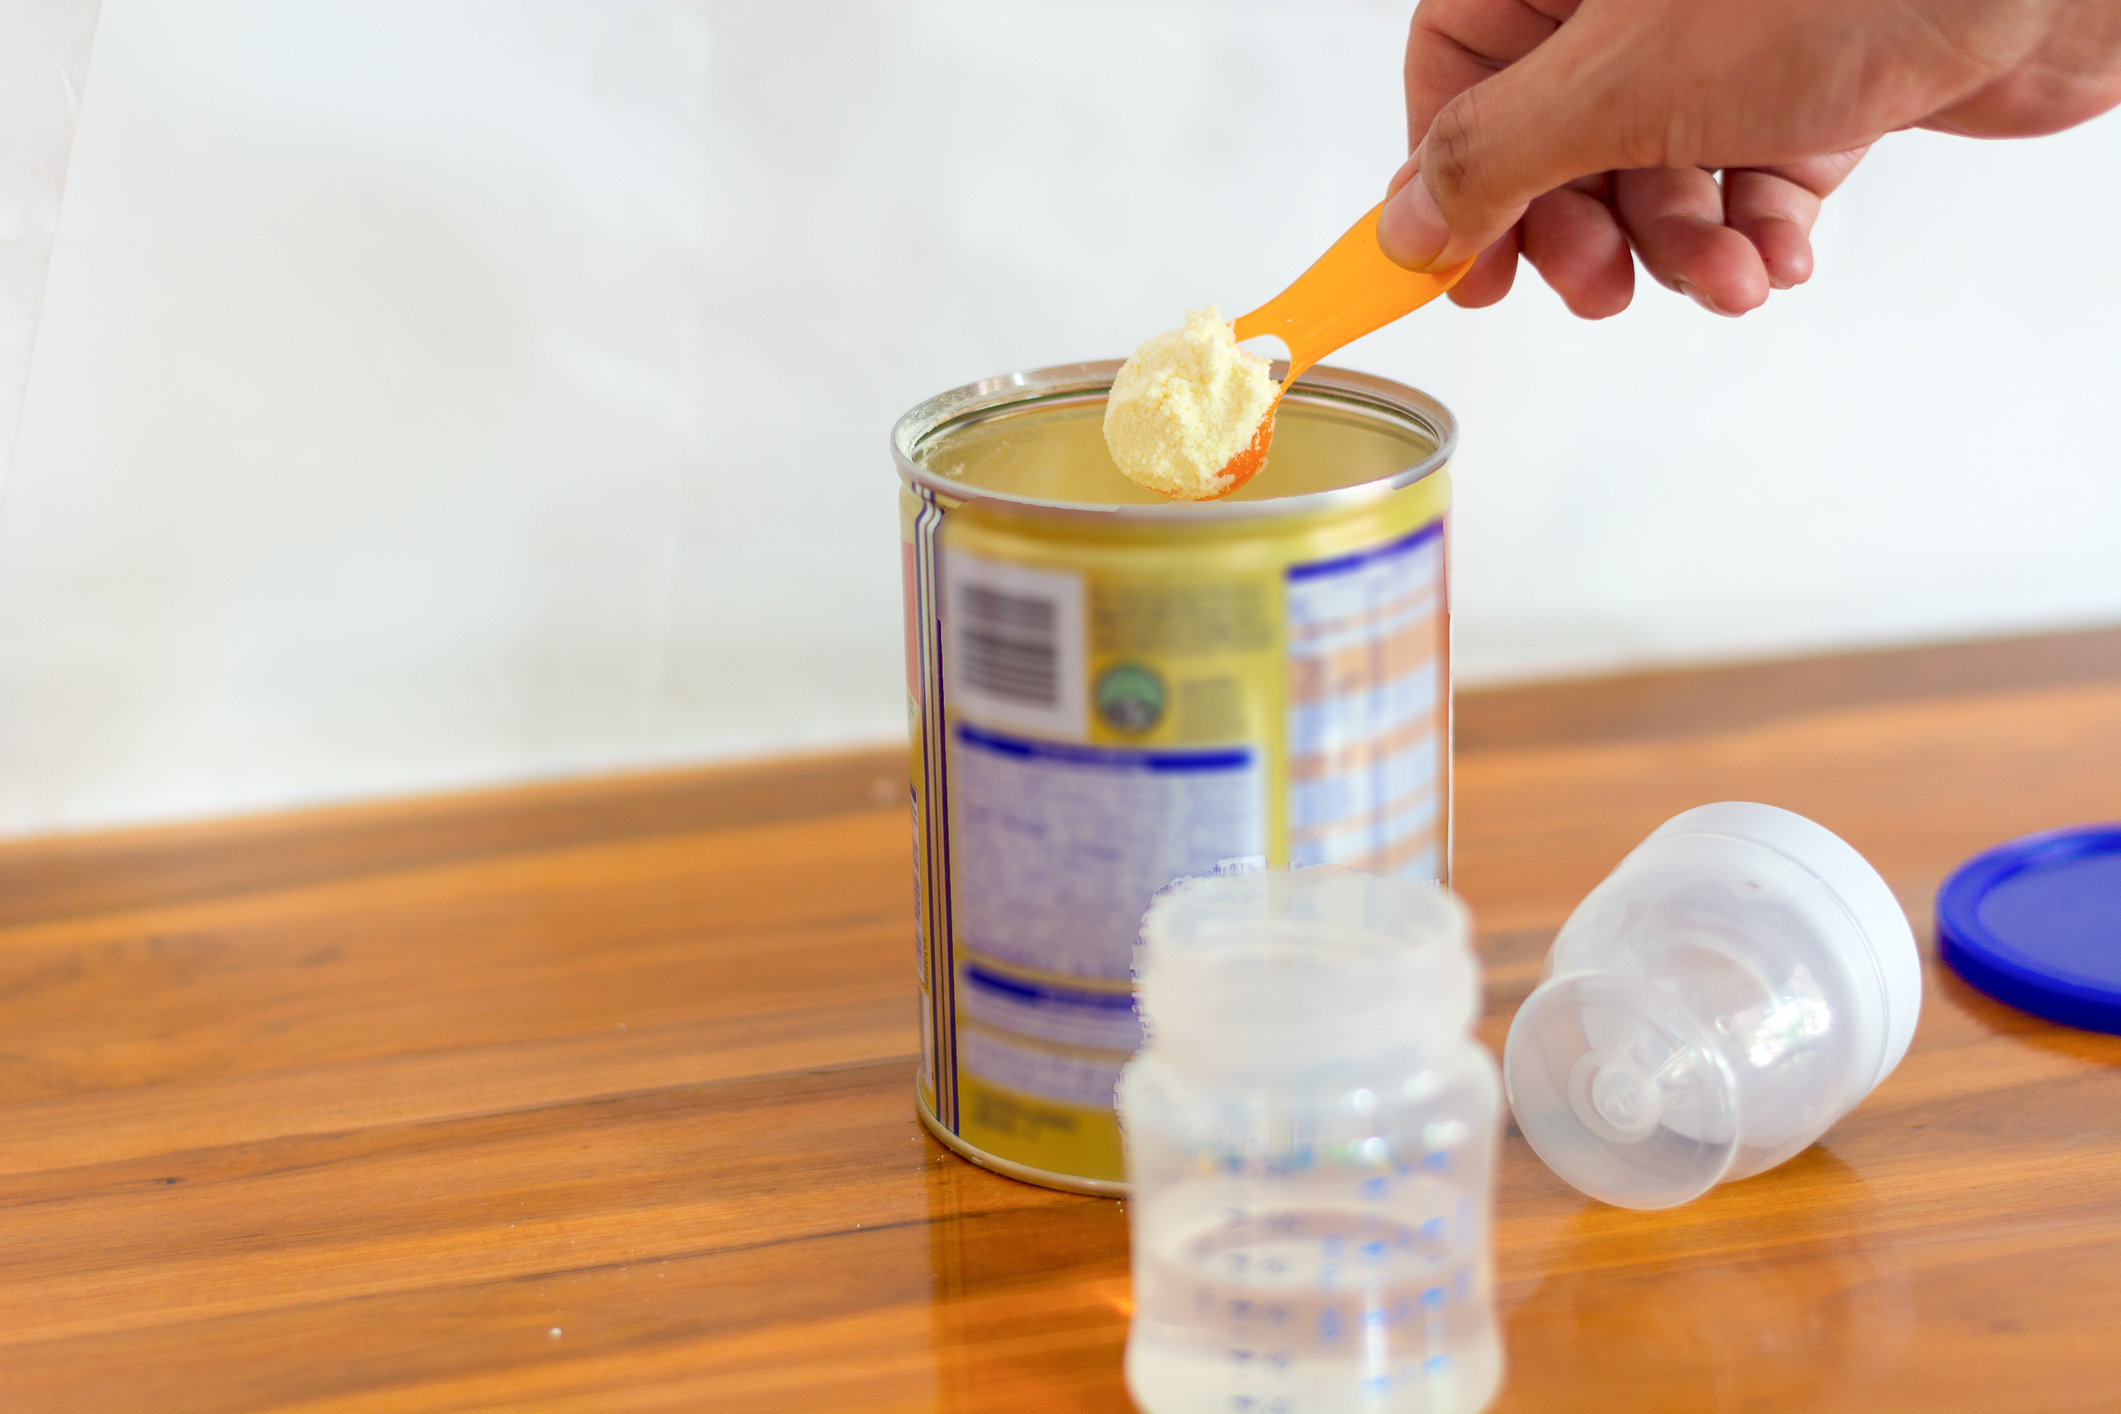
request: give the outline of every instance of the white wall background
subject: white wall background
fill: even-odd
[[[1404,151],[1397,74],[1409,0],[725,0],[105,0],[12,482],[0,507],[0,833],[32,833],[889,739],[903,731],[890,422],[927,393],[1009,368],[1115,354],[1207,299],[1235,313],[1271,295],[1377,196]],[[2032,144],[1986,145],[1913,135],[1889,139],[1828,210],[1813,284],[1729,323],[1648,285],[1620,319],[1580,325],[1532,278],[1495,311],[1435,308],[1353,347],[1338,361],[1431,388],[1463,416],[1457,582],[1462,673],[1484,679],[2121,620],[2121,257],[2121,119]]]
[[[0,6],[0,135],[0,484],[4,481],[14,442],[62,195],[74,127],[97,18],[98,0],[8,0]]]

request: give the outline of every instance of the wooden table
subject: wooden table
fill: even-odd
[[[0,866],[0,1410],[862,1409],[1118,1410],[1128,1281],[1121,1205],[1011,1183],[944,1154],[915,1124],[909,867],[901,755],[879,754],[5,847]],[[2121,1038],[2057,1028],[1987,1000],[1931,961],[1921,1027],[1905,1064],[1822,1143],[1780,1169],[1664,1214],[1598,1207],[1554,1180],[1513,1132],[1505,1139],[1495,1243],[1510,1370],[1497,1410],[2040,1410],[2121,1408]],[[1680,808],[1727,797],[1779,802],[1837,829],[1882,868],[1927,941],[1935,887],[1961,857],[2024,831],[2121,815],[2121,631],[1464,695],[1461,710],[1458,878],[1482,925],[1489,1044],[1497,1046],[1559,920],[1635,840]]]

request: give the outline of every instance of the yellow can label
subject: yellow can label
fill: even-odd
[[[1338,863],[1405,878],[1448,879],[1449,697],[1445,532],[1450,483],[1442,470],[1357,510],[1293,520],[1164,526],[1049,513],[990,499],[947,506],[921,487],[905,492],[909,675],[924,1021],[920,1099],[938,1124],[976,1150],[1053,1178],[1117,1183],[1123,1174],[1112,1089],[1141,1036],[1132,1000],[1132,961],[1139,921],[1155,892],[1180,877],[1260,867]]]

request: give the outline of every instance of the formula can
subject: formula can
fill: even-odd
[[[1311,369],[1280,403],[1270,460],[1254,480],[1225,501],[1174,504],[1124,479],[1105,450],[1101,423],[1116,361],[1059,366],[970,384],[914,407],[892,434],[901,493],[922,1051],[916,1095],[923,1124],[957,1154],[1018,1179],[1093,1194],[1124,1192],[1113,1085],[1141,1038],[1132,996],[1132,956],[1141,917],[1156,892],[1176,878],[1252,868],[1340,863],[1375,873],[1448,883],[1451,809],[1447,517],[1455,420],[1436,400],[1405,386],[1341,370]]]

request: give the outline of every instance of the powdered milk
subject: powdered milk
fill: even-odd
[[[1242,350],[1215,305],[1186,313],[1186,327],[1147,339],[1124,363],[1112,385],[1104,423],[1106,442],[1116,464],[1131,481],[1177,500],[1210,500],[1231,490],[1237,478],[1225,473],[1231,461],[1248,447],[1274,402],[1276,391],[1266,358]]]

